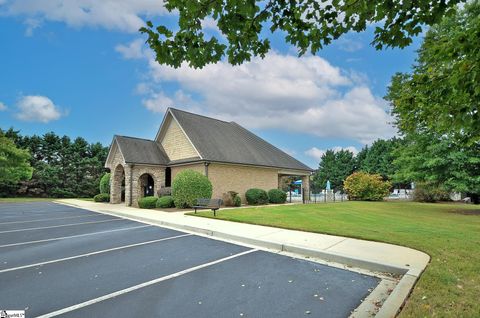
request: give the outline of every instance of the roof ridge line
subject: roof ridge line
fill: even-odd
[[[136,137],[121,135],[115,135],[115,137],[122,137],[126,138],[135,139],[147,141],[151,141],[154,142],[154,140],[152,140],[144,138]]]
[[[171,110],[177,111],[185,113],[199,117],[201,117],[212,120],[218,121],[229,124],[230,122],[216,118],[207,116],[205,115],[198,114],[191,112],[180,109],[170,107]]]

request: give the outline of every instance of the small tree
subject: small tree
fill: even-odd
[[[14,183],[18,182],[22,180],[29,180],[32,176],[33,170],[29,163],[30,155],[29,150],[21,149],[17,148],[12,140],[0,134],[0,179],[2,183]]]
[[[100,180],[99,189],[100,189],[100,193],[110,194],[110,180],[111,174],[109,173],[105,173]]]
[[[188,169],[178,173],[172,183],[172,195],[176,208],[184,208],[194,206],[198,198],[211,198],[212,194],[212,184],[208,178],[199,172]]]
[[[383,181],[382,177],[378,174],[370,174],[363,172],[355,172],[346,179],[344,183],[344,188],[350,200],[375,201],[381,201],[384,197],[388,195],[390,190],[391,184],[387,181]]]

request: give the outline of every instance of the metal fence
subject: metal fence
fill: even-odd
[[[347,196],[344,192],[339,191],[327,190],[317,190],[311,189],[306,191],[303,187],[301,193],[296,193],[292,191],[287,193],[287,202],[293,203],[296,202],[302,202],[306,204],[320,203],[341,202],[349,200]]]

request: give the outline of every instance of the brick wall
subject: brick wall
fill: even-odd
[[[199,163],[201,164],[194,164],[186,165],[171,167],[171,179],[173,183],[173,181],[175,177],[180,171],[188,169],[200,172],[200,173],[204,174],[205,168],[203,163]]]
[[[245,198],[245,192],[251,188],[259,188],[267,191],[274,188],[278,188],[278,170],[274,169],[224,164],[211,163],[208,168],[208,176],[213,186],[213,193],[212,198],[222,198],[223,193],[230,191],[234,191],[238,192],[242,199],[242,203],[246,203]]]

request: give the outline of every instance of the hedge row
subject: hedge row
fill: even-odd
[[[272,189],[268,191],[268,193],[264,190],[256,188],[248,189],[245,194],[246,198],[248,204],[253,205],[260,205],[270,203],[278,204],[279,203],[285,203],[287,198],[287,194],[279,189]]]
[[[169,208],[174,207],[173,200],[174,199],[170,196],[165,196],[158,198],[159,197],[149,196],[148,197],[144,197],[139,199],[138,202],[139,207],[144,209],[163,208]]]

